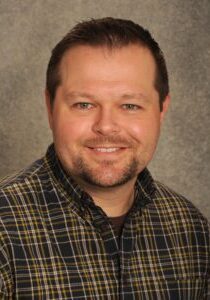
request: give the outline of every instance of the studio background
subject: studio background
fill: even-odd
[[[166,57],[169,73],[171,96],[171,105],[164,124],[158,148],[154,159],[149,168],[155,178],[163,182],[192,201],[210,220],[210,55],[210,0],[195,1],[191,0],[129,0],[21,0],[0,0],[0,152],[0,178],[10,174],[26,166],[34,160],[45,154],[48,145],[52,140],[48,125],[44,101],[45,73],[51,50],[54,46],[76,22],[90,18],[96,18],[110,16],[131,19],[149,29],[160,45]]]

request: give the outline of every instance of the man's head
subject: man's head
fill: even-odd
[[[51,105],[53,104],[57,88],[62,80],[60,72],[60,63],[65,53],[72,48],[81,45],[96,47],[106,47],[110,49],[125,47],[131,44],[136,44],[149,49],[156,63],[156,73],[154,85],[159,95],[160,107],[162,110],[162,104],[169,92],[168,75],[165,60],[162,52],[157,42],[152,37],[149,31],[129,20],[109,18],[98,19],[82,22],[76,25],[54,48],[48,65],[47,74],[46,87],[50,97]]]
[[[103,188],[120,186],[135,180],[137,176],[147,165],[151,159],[155,150],[159,136],[161,123],[169,102],[167,74],[163,58],[158,46],[152,39],[147,31],[129,21],[105,19],[80,24],[65,38],[55,47],[48,69],[48,81],[46,97],[50,126],[52,130],[56,152],[64,168],[80,183]],[[164,72],[158,72],[156,56],[161,61]],[[136,41],[140,30],[143,41]],[[129,31],[129,39],[125,38],[125,32]],[[85,42],[85,31],[90,33],[86,38],[88,42]],[[126,27],[125,31],[121,28],[120,23]],[[113,35],[113,26],[118,34]],[[124,40],[120,42],[118,35]],[[150,48],[146,46],[146,42],[150,44]],[[69,38],[72,44],[69,48]],[[84,38],[82,43],[80,36]],[[92,44],[89,42],[92,38]],[[158,84],[161,88],[157,88]]]

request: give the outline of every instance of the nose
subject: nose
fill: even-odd
[[[94,121],[93,127],[93,131],[98,134],[105,136],[114,135],[120,132],[120,127],[117,116],[116,115],[112,109],[103,109],[101,108],[96,117]]]

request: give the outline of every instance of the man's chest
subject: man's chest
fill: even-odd
[[[19,235],[13,238],[13,258],[16,299],[129,299],[175,299],[202,299],[207,281],[206,276],[206,253],[196,250],[196,245],[188,242],[184,244],[183,232],[170,233],[165,227],[153,232],[142,222],[141,226],[132,226],[132,222],[124,227],[119,248],[111,224],[103,223],[99,226],[86,222],[74,215],[64,220],[55,214],[55,218],[41,222],[33,222],[33,229],[26,225]]]

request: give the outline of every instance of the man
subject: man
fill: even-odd
[[[210,276],[210,232],[207,221],[191,203],[165,186],[154,181],[146,167],[153,156],[160,133],[160,128],[169,103],[169,92],[167,70],[162,52],[148,31],[130,21],[110,18],[80,22],[57,44],[52,53],[47,72],[46,101],[50,126],[52,130],[54,143],[49,147],[46,156],[15,176],[5,180],[1,184],[0,200],[1,206],[1,247],[0,253],[1,299],[161,299],[208,299]]]

